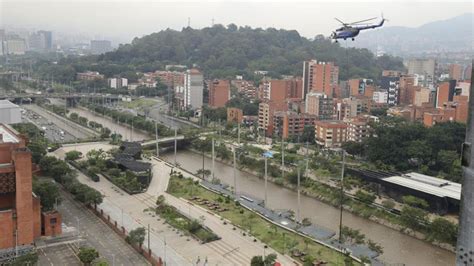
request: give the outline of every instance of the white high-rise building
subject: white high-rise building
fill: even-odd
[[[203,102],[203,87],[204,85],[203,80],[203,76],[199,70],[195,69],[191,69],[186,71],[184,80],[183,103],[183,109],[197,109],[202,108]]]
[[[128,85],[128,79],[124,78],[109,78],[108,80],[108,84],[110,88],[114,88],[115,89],[125,87],[129,86]]]

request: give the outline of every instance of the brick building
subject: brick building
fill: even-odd
[[[268,102],[262,102],[259,104],[258,123],[258,129],[264,131],[267,136],[271,136],[273,133],[273,116],[275,112],[282,111],[288,111],[288,102],[285,101],[281,102],[272,102],[266,101]]]
[[[372,79],[352,79],[348,81],[350,93],[351,96],[362,96],[373,97],[373,94],[375,90],[375,87]]]
[[[224,107],[227,102],[229,101],[230,97],[231,90],[230,89],[230,82],[227,80],[212,80],[214,81],[210,81],[208,86],[209,88],[209,106],[217,108],[218,107]]]
[[[347,131],[348,125],[341,121],[315,121],[315,135],[316,143],[321,146],[327,148],[331,148],[340,147],[347,139]]]
[[[31,159],[31,153],[27,147],[27,140],[12,128],[4,124],[0,124],[0,251],[6,252],[17,246],[22,249],[31,247],[36,239],[40,237],[42,232],[46,235],[56,235],[61,233],[61,223],[60,215],[56,212],[47,213],[43,214],[43,220],[47,223],[42,223],[40,200],[32,191],[32,179],[33,167]]]
[[[451,80],[449,81],[440,83],[437,89],[437,93],[436,104],[437,107],[442,107],[446,102],[453,101],[453,98],[455,94],[456,81],[455,80]]]
[[[333,119],[334,110],[333,103],[333,99],[322,93],[313,92],[309,92],[306,96],[305,103],[305,113],[312,115],[316,115],[319,120],[329,120]]]
[[[347,119],[345,122],[346,122],[348,126],[347,131],[347,141],[362,142],[365,138],[370,137],[372,133],[371,131],[370,122],[377,122],[378,118],[374,116],[370,116],[366,115]]]
[[[458,64],[450,64],[448,68],[449,70],[449,78],[457,81],[462,80],[463,76],[463,66]]]
[[[423,117],[423,123],[429,127],[441,122],[450,122],[454,121],[462,123],[466,123],[468,118],[468,97],[460,95],[453,96],[453,101],[444,102],[442,106],[430,112],[426,112]]]
[[[302,90],[302,83],[301,79],[297,79],[270,80],[262,82],[260,88],[261,92],[260,94],[261,100],[265,100],[269,101],[278,102],[284,101],[288,99],[303,99]]]
[[[292,137],[300,136],[303,134],[305,126],[309,126],[313,127],[314,123],[318,118],[316,115],[313,115],[288,111],[284,112],[280,111],[281,112],[276,112],[273,116],[273,133],[285,139]]]
[[[104,75],[103,75],[98,72],[90,71],[86,71],[88,72],[77,73],[76,77],[78,81],[79,80],[83,80],[87,81],[100,80],[104,79]]]
[[[339,73],[339,67],[335,66],[334,62],[322,62],[315,60],[311,60],[303,62],[303,93],[302,91],[303,97],[307,97],[305,95],[311,91],[327,94],[329,97],[333,97],[335,87],[339,86],[338,85]]]
[[[227,122],[230,123],[242,123],[243,119],[243,112],[241,109],[237,108],[227,108]]]
[[[240,79],[236,79],[238,80],[233,80],[231,81],[231,85],[237,88],[238,93],[240,93],[244,95],[246,97],[252,99],[256,99],[258,96],[256,87],[252,81],[248,81]]]

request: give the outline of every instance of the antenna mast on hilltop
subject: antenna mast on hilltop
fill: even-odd
[[[188,17],[188,22],[187,26],[189,29],[190,25],[190,17]]]

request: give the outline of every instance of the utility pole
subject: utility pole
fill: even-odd
[[[339,234],[339,242],[341,245],[342,241],[342,223],[343,207],[344,189],[344,179],[345,161],[345,150],[342,150],[342,162],[341,175],[340,194],[340,215]]]
[[[264,206],[267,207],[267,181],[268,177],[267,168],[268,164],[267,162],[268,158],[267,157],[269,156],[264,156],[265,158],[265,163],[264,180]]]
[[[238,144],[240,144],[240,123],[236,124],[238,125]]]
[[[297,169],[297,199],[298,203],[297,210],[297,223],[301,223],[301,209],[300,192],[300,167],[298,164]]]
[[[175,132],[174,137],[175,135],[174,144],[174,165],[176,168],[177,164],[177,129],[175,126],[174,130]]]
[[[159,157],[159,150],[158,135],[158,126],[156,121],[155,124],[155,130],[156,146],[156,156]]]
[[[284,169],[285,165],[284,158],[284,145],[283,132],[282,134],[281,148],[282,152],[282,160],[281,164],[282,170],[282,178],[284,178],[285,171]]]
[[[462,147],[462,158],[461,160],[463,168],[463,175],[460,210],[459,225],[457,244],[456,266],[466,265],[470,265],[469,257],[473,256],[470,252],[474,252],[474,214],[472,210],[474,199],[474,153],[471,146],[474,141],[474,101],[473,97],[469,97],[469,112],[467,130],[465,140]],[[471,83],[470,91],[470,95],[474,95],[474,83]],[[471,64],[474,65],[474,59]]]
[[[308,142],[306,142],[306,154],[305,159],[306,163],[304,175],[307,179],[308,178],[308,174],[309,176],[308,171],[309,165],[308,150]]]
[[[150,224],[148,224],[148,250],[150,250]]]
[[[212,139],[212,169],[211,167],[212,172],[211,174],[212,180],[210,181],[214,180],[215,176],[215,145],[214,136]]]
[[[236,172],[236,148],[234,145],[233,150],[233,169],[234,185],[234,192],[236,199],[237,197],[237,189]]]
[[[130,141],[133,141],[133,128],[134,130],[133,120],[134,120],[132,116],[131,125],[131,130]]]

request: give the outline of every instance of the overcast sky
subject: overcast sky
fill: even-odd
[[[473,5],[471,1],[458,2],[449,1],[439,2],[417,1],[378,1],[360,2],[349,0],[343,1],[255,1],[251,2],[233,1],[192,1],[108,0],[66,0],[58,1],[28,0],[0,0],[0,28],[27,28],[51,30],[55,32],[84,33],[96,38],[107,38],[123,42],[129,42],[133,37],[140,36],[168,28],[179,30],[187,25],[189,17],[191,27],[198,28],[210,26],[212,22],[226,25],[234,22],[239,26],[246,25],[265,28],[270,27],[289,29],[296,29],[302,36],[313,37],[318,34],[329,35],[338,25],[334,17],[350,22],[372,17],[380,16],[381,12],[390,19],[388,26],[401,26],[416,27],[431,21],[442,20],[473,11]]]

